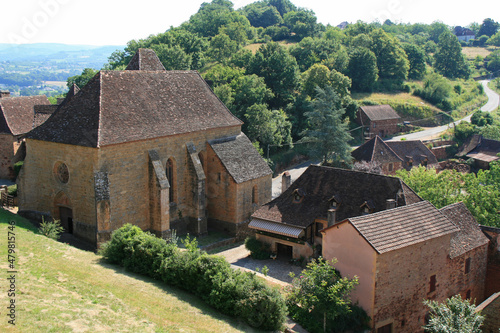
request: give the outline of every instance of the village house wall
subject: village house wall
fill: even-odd
[[[425,325],[425,317],[429,308],[422,303],[424,299],[442,301],[450,296],[450,288],[454,288],[449,279],[450,268],[447,264],[447,259],[450,247],[450,234],[381,254],[377,258],[377,263],[375,301],[376,306],[372,319],[376,323],[375,330],[392,322],[393,332],[423,332],[422,326]],[[433,275],[437,278],[435,291],[430,292],[430,282]]]
[[[381,165],[382,170],[382,174],[387,175],[395,175],[397,170],[400,170],[402,167],[402,162],[392,162],[390,163],[385,163]],[[390,168],[390,164],[392,164],[392,169]]]
[[[305,258],[310,258],[313,254],[313,249],[311,245],[305,244],[300,244],[296,242],[289,241],[282,238],[278,239],[275,237],[265,235],[257,233],[256,235],[256,239],[262,242],[270,245],[270,250],[273,254],[278,252],[278,244],[280,244],[292,247],[292,259],[298,259],[302,257]]]
[[[18,180],[19,184],[18,191],[19,205],[22,210],[47,213],[56,219],[60,219],[59,207],[66,207],[72,209],[73,219],[73,234],[94,243],[95,239],[96,225],[95,226],[96,217],[94,183],[94,170],[97,165],[97,150],[87,147],[53,143],[47,141],[29,140],[27,156]],[[62,162],[68,166],[69,176],[67,183],[61,183],[56,174],[57,165]],[[27,189],[26,184],[37,184]]]
[[[449,260],[449,268],[450,276],[448,297],[460,294],[463,299],[470,299],[476,305],[480,303],[484,300],[486,270],[487,266],[487,244],[485,244],[455,258]],[[466,262],[470,257],[470,265],[468,274],[466,271]]]
[[[4,134],[0,133],[0,150],[1,154],[0,157],[0,179],[8,179],[12,178],[13,174],[13,165],[12,158],[14,155],[14,149],[15,151],[13,136],[9,134]]]
[[[361,238],[358,231],[349,223],[340,223],[332,228],[336,228],[335,232],[329,232],[323,233],[323,257],[328,260],[335,258],[339,261],[334,265],[340,272],[343,277],[352,278],[357,275],[359,283],[351,293],[351,300],[358,303],[367,313],[373,319],[375,289],[376,263],[376,251],[366,242]],[[357,244],[354,246],[345,246],[345,244]]]

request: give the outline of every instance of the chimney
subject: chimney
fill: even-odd
[[[0,91],[0,98],[10,97],[10,91]]]
[[[288,171],[287,171],[283,173],[282,178],[282,188],[281,192],[283,193],[290,187],[291,183],[291,176]]]
[[[328,226],[329,227],[335,224],[336,220],[336,210],[334,209],[329,209],[327,214],[327,218]]]
[[[391,209],[396,208],[396,201],[393,199],[387,199],[386,202],[386,209]]]

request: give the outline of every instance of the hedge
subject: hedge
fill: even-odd
[[[100,252],[108,262],[118,264],[133,272],[149,276],[190,292],[198,296],[209,305],[227,315],[240,318],[250,325],[265,330],[278,330],[282,328],[287,314],[285,301],[278,290],[268,286],[263,282],[257,279],[254,273],[233,270],[230,265],[223,257],[211,255],[192,246],[187,246],[187,251],[181,251],[177,246],[140,229],[136,226],[127,224],[112,234],[110,241],[103,245]]]

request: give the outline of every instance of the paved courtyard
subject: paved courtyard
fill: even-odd
[[[263,260],[258,260],[250,258],[250,252],[246,249],[244,245],[240,245],[240,246],[223,251],[217,254],[223,256],[234,268],[253,271],[259,270],[258,275],[266,278],[274,283],[283,285],[284,286],[292,282],[292,278],[288,275],[291,271],[297,276],[299,275],[303,268],[289,263],[288,259],[284,258],[280,258]],[[269,270],[266,277],[260,273],[265,265]]]

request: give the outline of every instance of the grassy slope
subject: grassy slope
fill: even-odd
[[[18,271],[16,285],[17,322],[15,329],[7,323],[7,318],[3,314],[0,323],[0,331],[39,332],[174,332],[243,332],[253,331],[248,326],[218,313],[193,296],[177,289],[171,288],[151,279],[128,273],[119,267],[102,263],[100,257],[91,252],[82,251],[34,233],[30,224],[21,218],[0,209],[0,239],[7,240],[7,222],[13,218],[17,219],[16,234],[17,259],[16,264]],[[2,241],[0,245],[2,277],[7,276],[7,253],[6,242]],[[0,304],[3,310],[8,303],[7,294],[7,281],[2,278]]]

